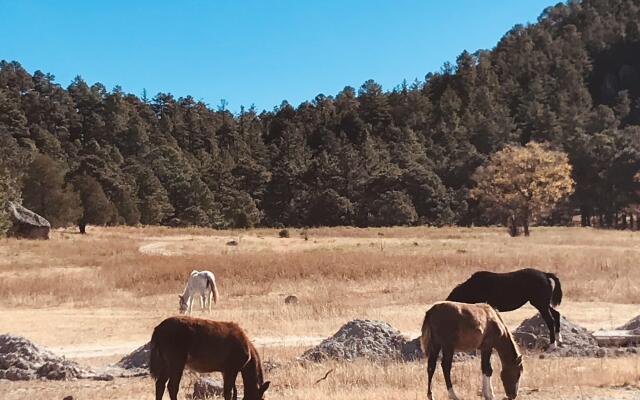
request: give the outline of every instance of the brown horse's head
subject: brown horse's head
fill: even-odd
[[[501,378],[506,394],[509,399],[515,399],[518,393],[519,381],[523,372],[522,355],[518,355],[514,363],[512,364],[504,364],[501,373]]]
[[[188,308],[188,302],[185,296],[182,295],[178,295],[179,299],[179,312],[182,314],[186,312]]]
[[[270,381],[265,381],[258,389],[257,396],[255,400],[264,400],[264,394],[269,387],[270,385]],[[252,399],[248,399],[246,400],[250,400]]]

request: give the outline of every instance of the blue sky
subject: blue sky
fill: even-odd
[[[346,85],[358,87],[368,79],[375,79],[387,90],[406,80],[423,79],[427,72],[438,71],[445,61],[453,61],[464,50],[490,49],[513,25],[535,22],[543,9],[558,1],[528,0],[524,1],[502,0],[337,0],[149,1],[145,0],[77,1],[0,0],[0,59],[19,61],[29,72],[40,70],[54,74],[57,82],[66,87],[77,74],[90,83],[100,82],[110,89],[119,84],[125,91],[140,95],[144,87],[151,96],[159,92],[170,92],[176,97],[190,95],[215,107],[223,97],[234,112],[244,105],[270,110],[284,99],[295,105],[314,98],[317,94],[334,95]]]

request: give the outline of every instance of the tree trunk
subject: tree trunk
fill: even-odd
[[[509,236],[514,237],[518,236],[518,230],[515,217],[511,214],[508,218],[508,224]]]
[[[86,234],[86,223],[84,222],[79,222],[78,224],[79,230],[81,234]]]
[[[589,210],[587,206],[583,205],[582,207],[581,205],[581,226],[584,227],[591,226],[591,218]]]
[[[526,217],[526,215],[523,222],[524,232],[525,237],[527,237],[530,235],[529,228],[529,217]]]

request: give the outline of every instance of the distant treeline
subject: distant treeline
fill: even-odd
[[[545,9],[536,25],[516,26],[504,36],[493,50],[459,54],[455,65],[445,64],[440,72],[426,75],[425,81],[405,82],[387,93],[375,81],[367,81],[358,89],[346,87],[334,97],[321,95],[296,107],[285,102],[268,113],[244,108],[237,116],[225,109],[224,101],[216,110],[190,97],[177,99],[162,92],[151,98],[124,93],[117,87],[110,91],[98,83],[90,86],[78,76],[65,90],[50,75],[37,70],[32,76],[16,62],[0,62],[0,189],[58,225],[73,223],[193,225],[219,227],[348,225],[367,226],[426,224],[430,225],[495,223],[469,195],[474,171],[493,153],[509,144],[539,141],[568,154],[576,184],[574,195],[554,211],[546,223],[565,223],[578,212],[584,225],[625,226],[638,201],[638,182],[634,180],[640,165],[640,5],[634,0],[574,1]]]

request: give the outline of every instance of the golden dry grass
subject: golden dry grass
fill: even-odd
[[[216,307],[212,318],[237,321],[254,337],[264,340],[302,336],[314,338],[330,335],[344,323],[353,318],[383,319],[409,335],[417,335],[423,314],[430,303],[444,298],[453,286],[478,269],[505,271],[528,265],[559,273],[566,298],[560,311],[570,319],[592,329],[619,325],[639,313],[640,279],[636,265],[640,251],[640,241],[637,233],[573,228],[536,228],[530,238],[509,238],[501,228],[389,228],[379,229],[327,228],[307,230],[308,240],[292,228],[290,239],[278,239],[278,230],[218,231],[205,229],[135,228],[90,228],[88,236],[57,230],[49,241],[39,242],[4,239],[0,244],[0,332],[19,334],[64,353],[74,350],[82,362],[100,365],[115,361],[118,354],[147,341],[152,328],[162,319],[176,312],[177,298],[191,269],[212,269],[219,283],[223,301]],[[292,364],[269,377],[276,383],[269,399],[424,399],[424,367],[421,363],[378,365],[362,362],[351,364],[328,364],[305,367]],[[541,360],[530,358],[527,362],[527,398],[550,399],[559,393],[574,398],[587,391],[623,396],[627,389],[610,389],[610,385],[637,384],[640,378],[638,358],[598,360]],[[59,383],[8,383],[0,380],[0,398],[54,398],[73,393],[78,398],[151,398],[151,383],[145,379],[120,379],[110,383],[85,382]],[[480,384],[478,365],[471,363],[454,367],[459,392],[466,398],[475,397]],[[288,363],[304,350],[298,347],[280,348],[260,346],[266,357]],[[530,306],[504,316],[510,327],[536,312]],[[314,386],[313,382],[330,368],[337,369],[328,381]],[[301,302],[293,307],[283,305],[283,297],[295,293]],[[85,348],[99,350],[101,345],[115,354],[83,353]],[[227,240],[238,240],[239,246],[226,246]],[[445,397],[439,377],[439,398]]]

